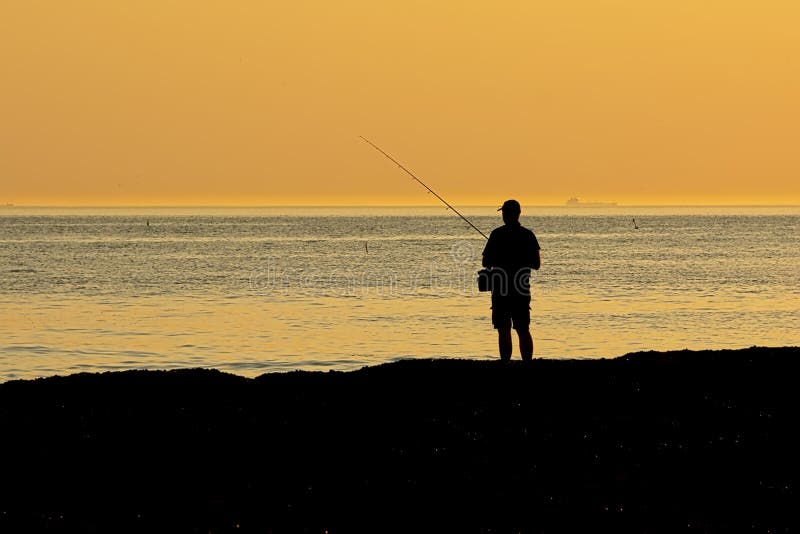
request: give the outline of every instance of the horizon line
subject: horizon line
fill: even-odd
[[[377,203],[375,204],[12,204],[0,205],[0,209],[27,208],[392,208],[435,208],[449,209],[441,205],[417,204],[383,204]],[[800,204],[734,203],[715,204],[701,203],[673,204],[630,204],[612,203],[601,205],[571,205],[563,204],[524,204],[524,206],[535,208],[563,208],[568,209],[605,208],[632,208],[701,207],[800,207]],[[495,204],[457,204],[461,207],[495,208]]]

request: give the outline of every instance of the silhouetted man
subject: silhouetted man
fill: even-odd
[[[533,349],[533,342],[530,330],[530,277],[531,269],[539,270],[540,266],[540,246],[534,233],[520,224],[519,219],[521,212],[520,204],[515,200],[507,200],[498,211],[502,211],[504,225],[493,230],[483,252],[483,266],[492,268],[492,324],[498,332],[498,341],[501,360],[506,361],[510,360],[512,352],[511,327],[517,331],[522,359],[528,361],[532,359]]]

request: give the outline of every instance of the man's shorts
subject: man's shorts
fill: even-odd
[[[492,294],[492,323],[495,329],[508,329],[512,328],[525,331],[529,329],[530,321],[530,305],[531,299],[530,295],[526,295],[512,294],[506,295]]]

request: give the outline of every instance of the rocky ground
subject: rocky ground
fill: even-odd
[[[536,360],[532,363],[453,360],[408,360],[345,373],[292,372],[249,379],[209,370],[145,371],[77,375],[0,384],[0,531],[129,532],[346,532],[355,531],[559,532],[579,529],[641,532],[710,531],[784,532],[798,528],[795,506],[798,492],[798,348],[755,348],[733,351],[640,352],[611,360]]]

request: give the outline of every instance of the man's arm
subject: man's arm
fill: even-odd
[[[482,253],[482,267],[492,267],[495,259],[494,256],[495,245],[494,238],[494,232],[492,232],[489,237],[485,246]]]
[[[540,250],[540,246],[538,240],[532,231],[530,234],[530,240],[528,244],[528,251],[532,250],[533,252],[529,257],[531,261],[530,267],[535,270],[539,270],[541,263]]]

